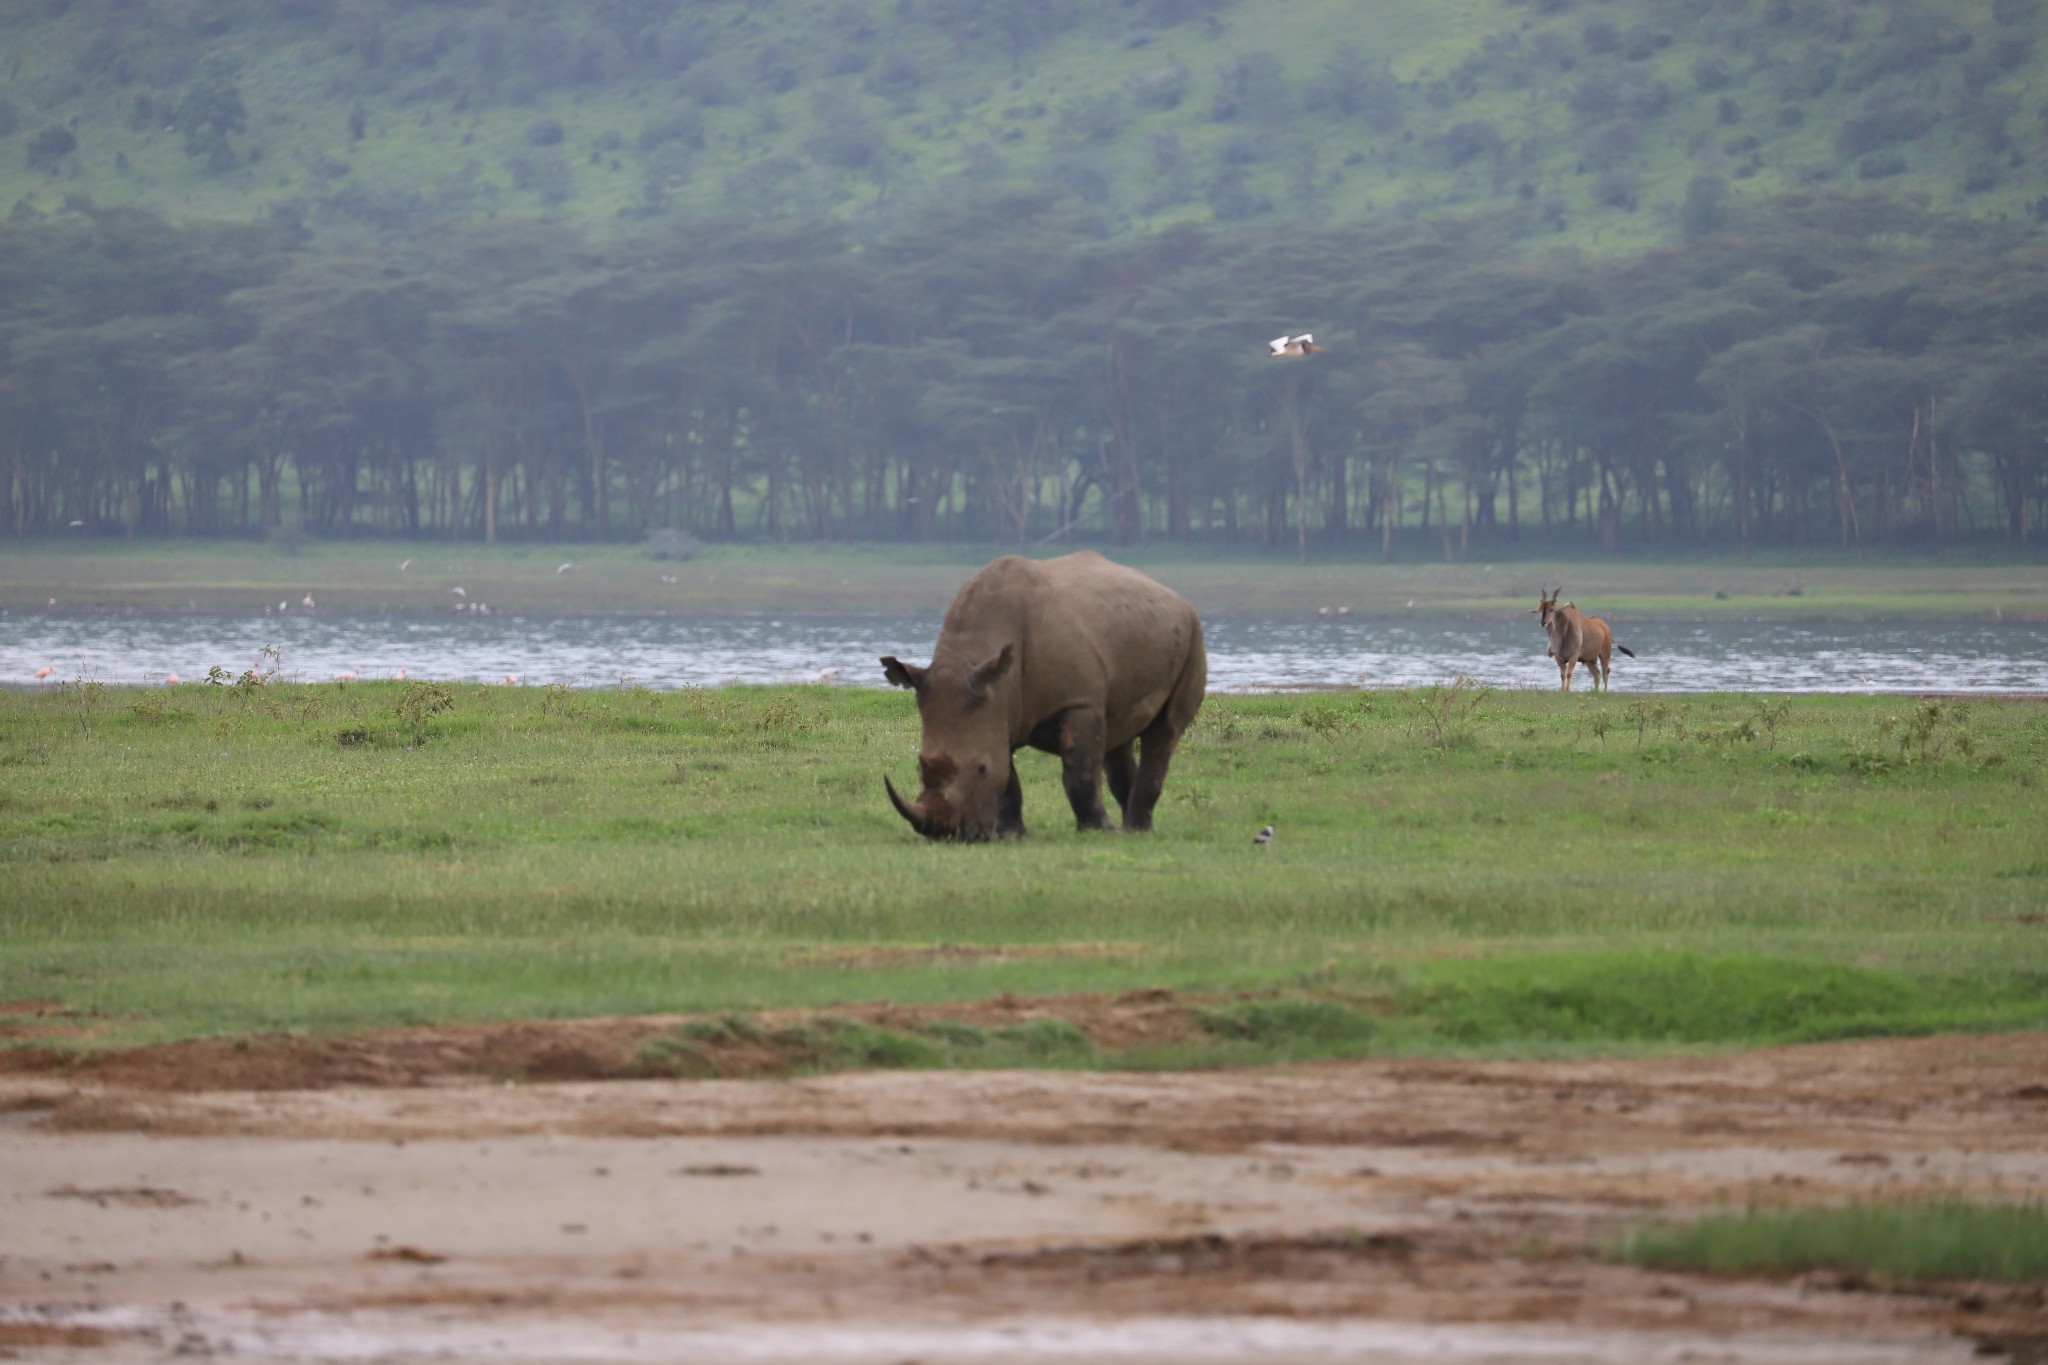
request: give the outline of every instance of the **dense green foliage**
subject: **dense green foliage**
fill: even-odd
[[[2048,1213],[2037,1203],[1976,1203],[1957,1200],[1823,1209],[1759,1210],[1719,1215],[1687,1225],[1643,1228],[1632,1234],[1621,1251],[1624,1259],[1641,1265],[1731,1273],[1794,1273],[1816,1269],[1874,1273],[1904,1279],[2039,1281],[2048,1277]]]
[[[213,220],[277,219],[327,237],[413,234],[483,217],[548,212],[600,228],[737,211],[750,219],[842,220],[871,237],[982,191],[1055,189],[1104,234],[1211,221],[1283,224],[1518,206],[1526,231],[1633,250],[1711,219],[1722,199],[1829,185],[1875,185],[1946,211],[2030,216],[2048,189],[2041,151],[2039,0],[1378,0],[1364,5],[1304,5],[1280,0],[606,0],[562,8],[515,0],[193,0],[108,6],[58,2],[5,6],[6,65],[0,67],[0,202],[50,212],[71,196]]]
[[[911,0],[903,4],[597,4],[566,15],[509,0],[418,6],[199,0],[114,10],[59,4],[10,13],[0,135],[24,139],[16,209],[0,233],[0,529],[618,539],[669,526],[719,538],[1038,540],[1063,532],[1456,555],[1536,529],[1596,544],[1913,543],[2037,535],[2048,510],[2043,183],[2034,0],[1834,5],[1815,0],[1406,0],[1335,8],[1224,0]],[[1266,361],[1266,338],[1312,329],[1328,349],[1298,364]]]
[[[1729,212],[1724,228],[1623,264],[1509,253],[1505,220],[1294,230],[1283,239],[1227,228],[1103,245],[1049,200],[969,202],[923,226],[856,248],[837,230],[696,224],[600,248],[556,224],[480,223],[366,257],[284,245],[262,229],[188,228],[104,210],[0,227],[0,460],[6,528],[100,530],[617,538],[667,525],[712,537],[1046,540],[1074,527],[1119,540],[1204,537],[1291,547],[1355,544],[1454,558],[1538,526],[1605,549],[1726,543],[1939,544],[1970,534],[2027,539],[2048,513],[2048,403],[2042,385],[2048,243],[1876,201],[1795,199]],[[1329,349],[1299,362],[1264,359],[1264,338],[1287,324],[1313,326]]]
[[[90,683],[0,696],[0,998],[58,1000],[100,1043],[245,1030],[665,1011],[707,1014],[885,999],[902,1003],[1163,986],[1212,996],[1207,1045],[1125,1064],[1453,1049],[1520,1053],[1772,1041],[2048,1023],[2048,962],[2038,921],[2048,854],[2039,790],[2048,734],[2039,703],[1943,704],[1884,698],[1626,698],[1438,690],[1211,699],[1177,761],[1151,837],[1075,834],[1051,759],[1021,756],[1029,839],[967,848],[922,843],[886,807],[879,774],[909,772],[918,734],[910,699],[895,692],[811,688],[602,693],[429,684],[291,685],[248,674],[224,683],[118,693]],[[820,1059],[896,1049],[904,1062],[1103,1063],[1074,1037],[837,1036],[817,1040]]]

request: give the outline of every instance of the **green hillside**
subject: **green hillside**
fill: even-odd
[[[1110,235],[1191,222],[1345,222],[1512,206],[1527,237],[1629,252],[1659,242],[1727,196],[1762,198],[1801,188],[1878,188],[1936,211],[2015,220],[2048,214],[2039,0],[1287,0],[617,0],[559,8],[520,0],[163,0],[143,6],[12,0],[0,6],[0,201],[22,216],[81,205],[146,207],[175,219],[300,224],[317,236],[412,234],[479,216],[555,214],[597,231],[679,217],[833,218],[878,235],[961,195],[1053,186]]]

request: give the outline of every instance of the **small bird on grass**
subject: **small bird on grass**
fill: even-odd
[[[1274,825],[1268,824],[1254,837],[1254,843],[1258,845],[1266,845],[1271,843],[1275,836]]]

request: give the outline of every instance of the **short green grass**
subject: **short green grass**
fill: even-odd
[[[1716,1215],[1688,1224],[1641,1227],[1630,1234],[1620,1251],[1624,1261],[1661,1268],[1754,1274],[1788,1274],[1820,1269],[1877,1274],[1899,1279],[2030,1281],[2048,1280],[2048,1212],[2038,1203],[1984,1203],[1944,1200],[1894,1204],[1861,1204],[1829,1209],[1754,1210]]]
[[[1510,1054],[1704,1046],[1949,1029],[2036,1027],[2048,1020],[2048,826],[2038,776],[2048,755],[2048,708],[2033,702],[1928,703],[1892,698],[1623,697],[1441,689],[1211,699],[1177,759],[1152,836],[1078,835],[1045,755],[1020,754],[1030,838],[973,848],[920,842],[886,806],[880,775],[911,781],[919,731],[909,696],[894,691],[812,688],[589,692],[458,685],[196,685],[123,692],[80,683],[0,698],[0,1000],[47,1000],[83,1046],[252,1031],[672,1011],[700,1014],[1170,987],[1214,1000],[1204,1060],[1440,1050]],[[1032,948],[1028,953],[923,952],[940,945]]]
[[[110,608],[259,611],[312,592],[324,611],[447,612],[453,586],[499,610],[575,612],[942,611],[962,581],[1002,550],[981,545],[716,546],[685,562],[651,560],[638,546],[196,541],[140,541],[16,542],[0,548],[0,607],[13,612]],[[1463,563],[1383,562],[1365,546],[1300,565],[1289,556],[1161,544],[1101,549],[1181,590],[1202,612],[1314,613],[1322,606],[1369,614],[1493,616],[1527,609],[1540,591],[1563,584],[1568,597],[1608,614],[1664,617],[2048,617],[2048,573],[2024,555],[1865,558],[1846,555],[1704,556],[1694,561],[1583,560],[1549,551]]]

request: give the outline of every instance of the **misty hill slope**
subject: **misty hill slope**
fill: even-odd
[[[339,4],[331,0],[166,0],[127,5],[11,0],[0,14],[0,203],[26,215],[89,202],[147,207],[175,218],[287,222],[323,238],[420,233],[457,219],[553,214],[608,232],[678,215],[837,220],[882,233],[947,200],[1055,184],[1109,235],[1190,222],[1344,221],[1515,206],[1530,239],[1633,251],[1714,215],[1718,201],[1814,186],[1880,188],[1942,212],[2015,219],[2048,216],[2048,53],[2038,41],[2040,0],[1372,0],[697,0],[684,6],[625,0],[561,7],[511,0]]]

